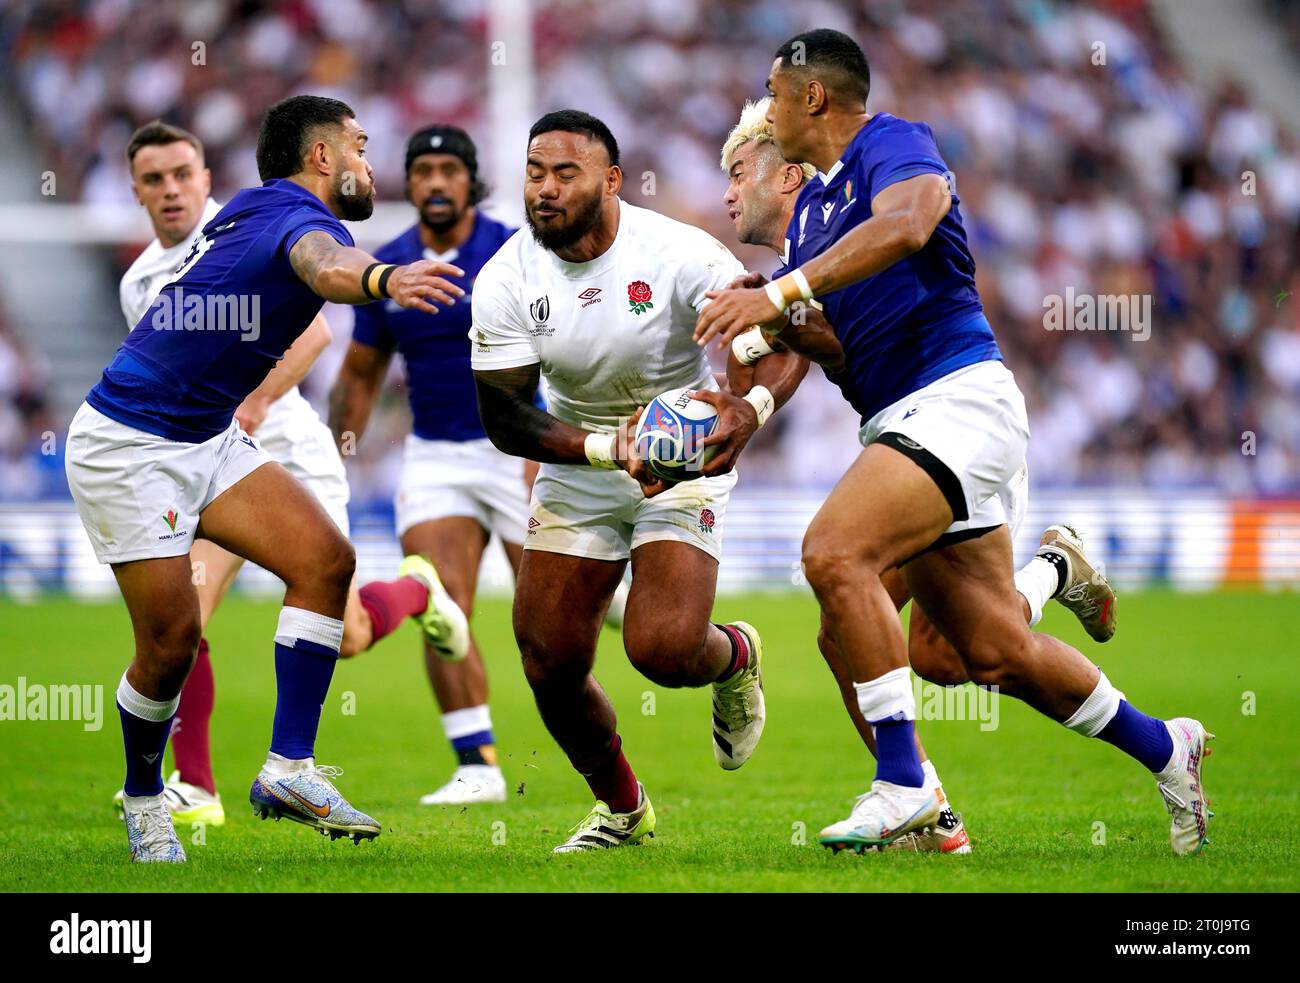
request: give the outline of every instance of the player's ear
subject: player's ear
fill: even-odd
[[[790,163],[785,163],[782,168],[782,180],[781,191],[788,192],[794,191],[801,187],[803,180],[803,175],[802,168],[798,165]]]
[[[204,191],[205,197],[210,195],[212,178],[211,171],[208,167],[203,168],[203,175]]]
[[[620,192],[623,181],[623,174],[619,165],[611,165],[608,169],[606,174],[605,185],[607,193],[611,195],[616,195]]]
[[[815,115],[824,111],[828,106],[829,98],[824,84],[814,78],[807,83],[805,94],[806,106],[810,115]]]

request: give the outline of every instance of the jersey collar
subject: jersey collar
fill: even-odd
[[[620,212],[618,229],[614,240],[605,252],[589,261],[578,263],[569,262],[562,259],[553,252],[547,251],[558,272],[567,279],[585,279],[603,273],[613,266],[622,243],[625,239],[629,217],[628,206],[620,197],[619,202]]]

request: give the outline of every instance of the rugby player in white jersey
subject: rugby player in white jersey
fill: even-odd
[[[711,625],[720,546],[736,456],[772,406],[718,392],[706,355],[692,341],[693,324],[708,291],[730,283],[744,269],[725,247],[700,230],[619,200],[622,182],[617,143],[605,124],[584,112],[566,110],[544,115],[529,131],[524,192],[527,223],[481,269],[473,293],[472,361],[482,422],[500,450],[540,462],[514,604],[514,627],[526,674],[544,722],[598,801],[557,853],[631,845],[654,832],[655,812],[623,753],[613,706],[591,673],[603,614],[631,558],[632,579],[623,628],[625,651],[637,670],[664,687],[713,686],[714,756],[723,769],[739,768],[754,751],[764,724],[759,635],[750,624]],[[700,477],[668,487],[651,479],[628,439],[641,409],[659,393],[688,386],[719,410],[717,454]],[[541,378],[546,379],[549,413],[533,404]]]
[[[720,164],[729,181],[723,200],[741,243],[767,246],[785,262],[789,251],[786,236],[800,191],[817,173],[811,164],[794,164],[784,160],[772,139],[771,125],[767,120],[768,98],[747,105],[722,147]],[[1095,640],[1104,642],[1113,637],[1116,626],[1115,593],[1105,578],[1088,560],[1073,535],[1064,535],[1066,527],[1052,526],[1041,537],[1039,553],[1015,574],[1015,583],[1029,625],[1037,625],[1047,599],[1055,599],[1072,612]],[[756,328],[734,340],[728,366],[729,389],[743,395],[756,385],[764,385],[773,393],[778,407],[788,400],[807,372],[810,361],[766,337]],[[944,686],[963,684],[970,676],[957,653],[917,604],[913,604],[909,620],[908,659],[914,671],[925,680]],[[927,782],[945,806],[934,826],[893,840],[890,847],[958,854],[972,851],[961,814],[951,809],[935,769],[917,735],[917,747]],[[850,716],[865,745],[875,754],[875,738],[859,707],[850,669],[824,622],[818,636],[818,646],[833,673]],[[888,592],[899,612],[912,599],[901,568],[895,567],[881,576]],[[1022,474],[1009,508],[1013,534],[1028,504],[1027,478]],[[817,352],[819,362],[831,378],[842,365],[843,350],[836,346]],[[1071,579],[1062,578],[1054,554],[1069,553]],[[741,282],[752,287],[767,282],[761,275],[750,273]],[[814,305],[801,311],[805,319],[825,319]]]
[[[147,213],[156,236],[122,276],[118,294],[129,331],[136,326],[194,246],[205,226],[222,208],[210,197],[211,177],[199,138],[182,128],[156,120],[137,129],[126,149],[134,194]],[[255,435],[264,450],[313,493],[345,536],[349,533],[347,479],[330,431],[297,387],[332,337],[323,315],[318,315],[261,384],[236,410],[235,417],[246,434]],[[216,790],[210,754],[209,724],[214,704],[214,680],[207,637],[200,641],[195,665],[185,683],[171,737],[175,771],[164,787],[164,799],[175,821],[223,825],[224,809]],[[208,540],[196,538],[191,553],[203,630],[245,561]],[[346,606],[341,654],[346,657],[371,646],[373,636],[371,619],[360,603],[353,583]],[[436,585],[428,593],[438,612],[433,619],[441,625],[451,599]],[[120,814],[123,793],[119,790],[113,798]]]

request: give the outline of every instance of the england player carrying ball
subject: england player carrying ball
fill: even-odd
[[[802,187],[816,176],[815,167],[786,162],[774,144],[766,115],[770,101],[747,104],[722,149],[720,165],[729,179],[724,201],[740,242],[767,246],[787,263],[790,249],[786,237]],[[1044,603],[1053,598],[1075,614],[1092,637],[1103,642],[1112,638],[1116,627],[1115,594],[1103,575],[1093,567],[1067,527],[1051,527],[1043,534],[1038,554],[1014,574],[1023,612],[1032,628],[1041,619]],[[743,395],[756,385],[765,385],[779,407],[789,399],[808,371],[810,361],[754,328],[734,340],[728,363],[729,389]],[[909,621],[908,659],[915,672],[928,681],[947,687],[968,681],[966,666],[919,606],[914,604]],[[972,849],[961,815],[953,810],[918,735],[917,748],[927,786],[932,787],[943,808],[934,826],[902,836],[890,847],[967,855]],[[848,713],[868,749],[875,754],[874,730],[862,716],[850,670],[824,620],[817,643],[836,680]],[[1028,501],[1027,472],[1022,471],[1004,502],[1013,535],[1023,517]],[[811,351],[831,380],[843,384],[843,349],[838,345],[814,345]],[[897,610],[901,611],[911,598],[902,569],[896,566],[880,576]],[[810,305],[799,312],[822,332],[828,327],[818,305]],[[762,286],[767,279],[752,273],[736,285]],[[788,272],[783,265],[773,278]]]
[[[234,415],[317,316],[325,300],[356,305],[382,296],[434,313],[434,303],[453,304],[463,291],[445,278],[463,272],[450,264],[426,261],[391,267],[358,249],[340,219],[362,220],[373,212],[373,175],[365,156],[366,135],[345,103],[326,98],[298,95],[269,109],[258,137],[257,162],[263,185],[238,192],[210,221],[86,398],[69,427],[66,460],[70,490],[98,560],[111,565],[133,624],[136,652],[116,691],[127,762],[123,804],[131,856],[136,862],[183,862],[185,858],[163,795],[163,750],[201,638],[202,614],[188,554],[200,536],[283,579],[287,589],[274,640],[277,696],[269,753],[249,792],[256,814],[295,820],[334,836],[374,837],[379,822],[353,808],[330,782],[339,770],[314,763],[314,744],[322,708],[344,636],[344,611],[356,562],[352,546],[323,504],[244,432]]]
[[[745,622],[710,624],[727,502],[737,477],[731,468],[749,436],[770,409],[718,391],[705,355],[690,335],[707,293],[731,282],[744,269],[725,247],[700,230],[619,200],[622,179],[617,142],[603,122],[585,113],[567,109],[541,117],[529,131],[524,192],[528,229],[516,233],[481,270],[473,292],[472,362],[484,428],[500,450],[540,462],[514,604],[514,626],[527,678],[544,722],[598,801],[558,853],[613,847],[636,843],[655,830],[654,808],[624,755],[613,707],[591,672],[603,614],[631,557],[632,579],[623,628],[624,648],[636,669],[661,686],[713,687],[713,745],[716,761],[726,770],[741,767],[756,747],[764,724],[760,635]],[[629,442],[640,409],[663,391],[690,386],[719,412],[718,428],[709,440],[719,450],[700,477],[668,487],[651,478]],[[549,413],[534,404],[541,377],[546,379]]]
[[[871,75],[860,47],[840,31],[816,30],[792,38],[778,50],[768,80],[772,136],[786,161],[812,163],[819,173],[800,194],[790,232],[789,273],[763,287],[739,287],[720,292],[698,318],[697,341],[727,344],[756,324],[776,333],[785,345],[812,356],[838,345],[845,356],[840,388],[862,417],[862,453],[831,493],[804,536],[803,561],[830,635],[848,668],[863,718],[875,729],[877,777],[847,818],[822,830],[820,842],[832,847],[879,847],[936,822],[942,808],[921,767],[914,735],[915,702],[907,670],[907,646],[884,576],[902,563],[907,587],[979,685],[996,685],[1077,733],[1113,744],[1151,771],[1171,818],[1171,845],[1176,854],[1198,853],[1205,841],[1209,812],[1199,773],[1210,734],[1192,717],[1161,720],[1138,711],[1082,653],[1051,636],[1029,630],[1013,577],[1007,494],[1024,467],[1029,430],[1024,400],[1003,359],[979,298],[958,202],[929,126],[865,110]],[[824,305],[826,321],[790,326],[787,312],[796,301],[815,298]]]

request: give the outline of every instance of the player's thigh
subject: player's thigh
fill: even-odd
[[[513,624],[525,670],[530,682],[535,684],[559,674],[584,677],[594,663],[596,646],[605,612],[626,566],[626,561],[597,559],[538,549],[524,550],[514,599]]]
[[[191,576],[199,597],[202,625],[205,629],[210,619],[233,583],[244,560],[207,539],[196,539],[190,551]]]
[[[403,532],[400,540],[404,555],[421,554],[433,564],[444,586],[455,601],[468,613],[472,607],[481,561],[490,536],[477,519],[467,516],[449,516],[418,523]]]
[[[920,555],[905,565],[905,575],[916,602],[922,607],[942,636],[951,644],[972,674],[997,667],[998,662],[1028,640],[1028,630],[1015,586],[1010,533],[1005,524],[981,536]]]
[[[863,569],[876,576],[931,545],[952,522],[952,510],[938,485],[918,464],[892,448],[880,443],[867,446],[838,482],[810,524],[803,541],[804,571],[814,589],[819,592],[836,587],[847,571]]]
[[[623,625],[624,646],[635,662],[639,654],[692,652],[704,641],[714,604],[719,563],[714,556],[689,543],[666,539],[643,543],[632,551],[632,576]]]
[[[188,555],[164,558],[146,559],[113,564],[112,568],[130,617],[136,642],[137,660],[166,672],[187,671],[201,637],[199,601],[196,589],[191,580],[191,570]]]
[[[267,462],[218,495],[201,514],[199,528],[201,536],[273,573],[291,587],[308,583],[329,583],[342,594],[350,583],[355,567],[355,556],[351,545],[320,502],[277,462]]]

